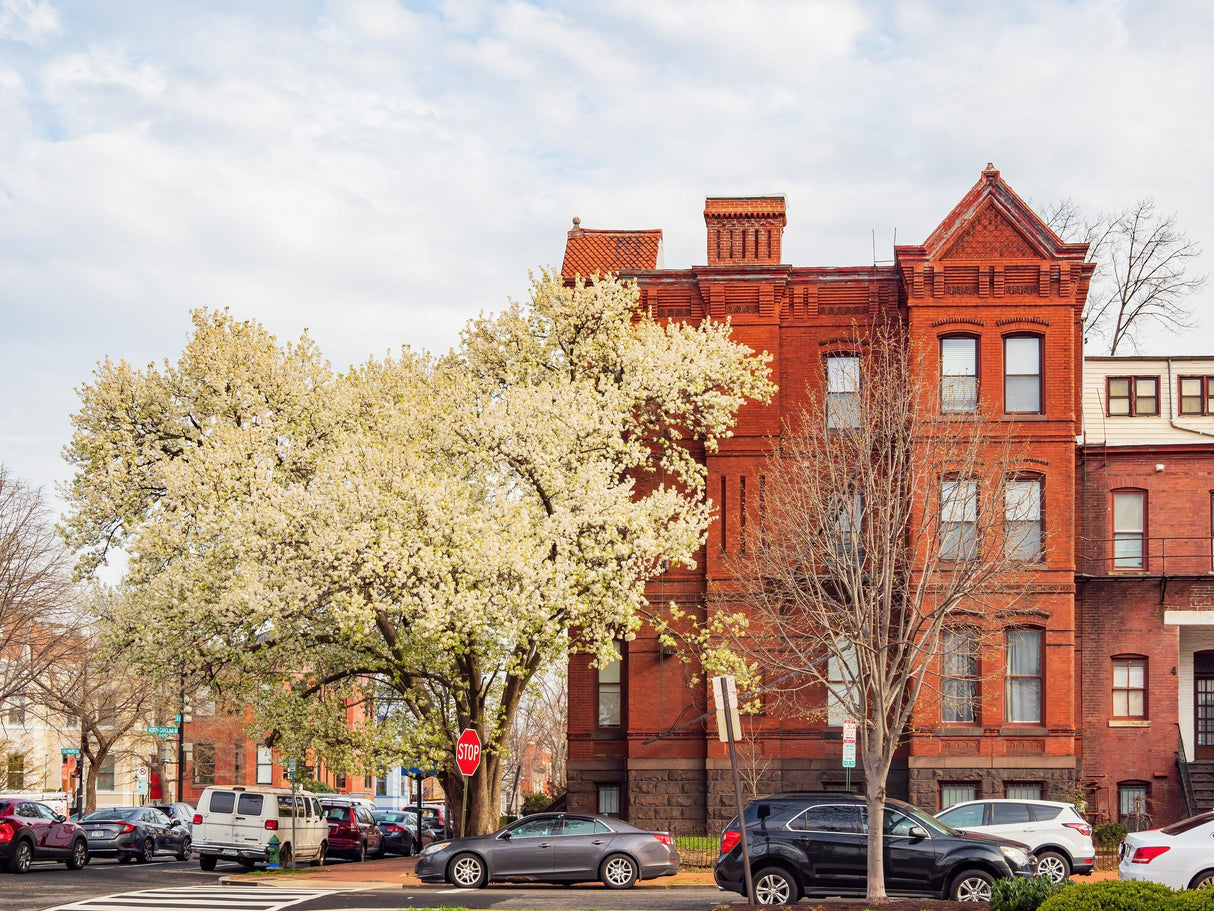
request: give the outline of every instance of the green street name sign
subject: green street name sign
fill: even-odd
[[[179,726],[147,726],[146,733],[161,737],[168,737],[177,735],[179,732]]]
[[[68,756],[79,756],[81,752],[80,748],[71,747],[71,748],[66,747],[60,749],[61,756],[67,757]]]

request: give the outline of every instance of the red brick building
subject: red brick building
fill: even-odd
[[[1034,505],[1040,552],[1029,563],[1030,583],[1005,638],[979,654],[973,717],[946,721],[939,706],[924,706],[890,777],[890,791],[931,810],[971,796],[1070,796],[1080,786],[1081,758],[1076,617],[1076,439],[1081,432],[1082,312],[1092,267],[1084,262],[1086,246],[1062,243],[990,167],[921,246],[896,246],[894,265],[829,268],[785,264],[780,241],[787,217],[783,197],[709,198],[706,203],[707,265],[684,269],[661,268],[661,231],[597,231],[573,224],[562,265],[566,278],[611,270],[639,283],[642,304],[660,319],[731,320],[737,340],[774,355],[773,371],[780,390],[769,405],[744,408],[733,437],[706,457],[709,493],[719,512],[695,571],[672,571],[650,583],[650,601],[698,610],[729,581],[722,561],[747,535],[747,518],[761,494],[768,442],[806,401],[806,390],[823,391],[831,358],[845,355],[853,324],[879,313],[898,317],[941,377],[968,390],[968,406],[1005,421],[1030,453],[1025,495]],[[621,663],[597,671],[577,657],[569,664],[569,808],[619,813],[636,823],[691,833],[714,832],[732,813],[727,759],[709,723],[680,727],[709,707],[706,685],[689,686],[682,666],[649,631],[626,645]],[[763,717],[750,744],[749,772],[755,792],[842,786],[840,727]],[[1013,659],[1018,680],[1014,699],[1006,679]]]

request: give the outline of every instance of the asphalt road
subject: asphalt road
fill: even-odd
[[[217,883],[221,874],[243,872],[236,865],[226,870],[222,864],[215,873],[202,873],[197,860],[177,861],[170,858],[156,858],[149,864],[119,864],[113,858],[93,858],[81,871],[69,871],[63,863],[36,862],[24,876],[0,872],[0,906],[6,911],[35,911],[96,896],[138,889],[159,888],[174,885],[200,885]]]
[[[714,887],[671,887],[650,886],[616,891],[593,885],[571,887],[492,885],[484,889],[474,890],[453,889],[447,886],[419,886],[400,890],[333,894],[297,905],[303,911],[354,911],[358,909],[393,909],[459,907],[474,909],[501,909],[505,911],[594,911],[706,911],[718,905],[742,902],[739,895],[719,891]]]

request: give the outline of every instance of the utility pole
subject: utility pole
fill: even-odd
[[[185,752],[184,745],[184,729],[187,719],[193,720],[187,712],[184,673],[180,675],[179,696],[179,712],[177,720],[177,776],[176,798],[179,803],[185,800],[183,791],[184,781]]]

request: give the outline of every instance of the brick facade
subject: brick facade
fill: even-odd
[[[1019,604],[1025,624],[1041,631],[1044,657],[1041,723],[1015,724],[1005,719],[1001,648],[983,651],[978,716],[974,725],[943,725],[938,706],[924,705],[890,775],[889,792],[935,811],[942,783],[973,783],[982,796],[1002,796],[1008,784],[1033,783],[1048,797],[1070,796],[1079,787],[1081,767],[1076,599],[1076,439],[1081,430],[1082,352],[1081,315],[1092,267],[1084,262],[1085,246],[1062,243],[988,165],[978,182],[921,246],[897,246],[894,265],[847,268],[802,267],[781,263],[785,205],[781,197],[711,198],[706,202],[707,265],[677,270],[659,268],[650,240],[655,232],[603,232],[571,231],[565,262],[578,262],[578,275],[595,271],[590,249],[611,234],[610,268],[639,283],[642,303],[659,319],[730,320],[736,340],[773,354],[778,392],[769,406],[745,406],[733,436],[707,457],[708,491],[719,512],[695,571],[673,571],[649,584],[651,603],[675,602],[693,610],[730,581],[722,559],[751,534],[746,521],[762,487],[769,442],[806,401],[806,389],[823,390],[823,357],[848,339],[854,327],[878,313],[894,315],[907,325],[911,346],[937,366],[942,336],[963,335],[977,339],[980,408],[1007,422],[1032,458],[1026,468],[1042,479],[1046,555]],[[688,834],[716,832],[733,813],[727,758],[709,723],[674,730],[710,706],[705,684],[691,685],[683,663],[663,651],[652,633],[643,633],[626,647],[620,725],[599,726],[597,675],[584,658],[571,659],[569,678],[569,808],[594,811],[602,794],[620,788],[620,813],[633,822]],[[840,729],[789,718],[761,718],[748,740],[749,791],[842,787]],[[1004,404],[1003,357],[1007,336],[1040,338],[1042,407],[1036,414],[1013,413]]]

